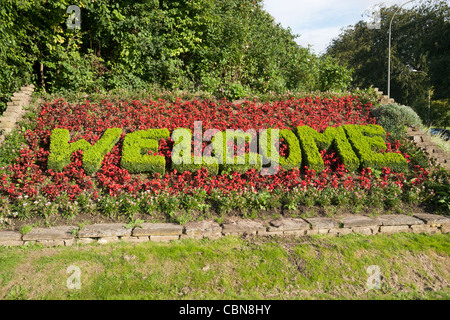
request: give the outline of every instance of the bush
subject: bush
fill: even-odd
[[[183,128],[179,128],[174,130],[172,134],[172,139],[174,140],[174,144],[171,156],[172,162],[171,167],[180,173],[187,171],[194,173],[202,169],[203,167],[207,169],[209,174],[216,175],[218,174],[219,168],[218,160],[214,157],[203,156],[201,163],[196,163],[194,156],[190,152],[192,148],[192,135],[190,129]],[[186,140],[183,139],[186,137]]]
[[[344,129],[352,146],[361,162],[361,169],[365,168],[369,168],[381,170],[384,166],[400,172],[408,170],[408,164],[406,160],[401,154],[395,153],[378,153],[378,151],[387,150],[387,146],[384,142],[384,138],[386,137],[386,133],[382,127],[375,125],[358,126],[356,125],[343,125]]]
[[[318,172],[323,171],[325,167],[322,157],[319,150],[328,150],[332,148],[336,150],[338,155],[342,162],[350,172],[357,170],[360,163],[348,140],[342,127],[337,128],[333,127],[328,127],[323,133],[319,133],[308,126],[302,126],[297,128],[297,135],[299,139],[303,155],[303,165]]]
[[[279,140],[284,139],[287,144],[289,148],[289,154],[287,157],[283,157],[278,154],[278,157],[272,153],[277,152],[273,145],[277,140],[273,141],[271,135],[273,129],[268,129],[267,131],[263,131],[260,137],[260,146],[262,150],[262,155],[267,156],[267,158],[271,159],[271,162],[278,160],[281,167],[286,170],[290,170],[301,166],[302,158],[301,150],[298,139],[292,131],[288,129],[279,130]]]
[[[232,146],[237,146],[237,148],[244,148],[246,143],[250,144],[254,143],[256,145],[258,141],[253,141],[254,137],[242,131],[238,130],[234,132],[227,130],[228,131],[222,132],[223,150],[222,154],[223,162],[219,167],[221,172],[225,172],[229,171],[233,172],[244,173],[250,170],[255,169],[258,173],[262,167],[261,156],[252,150],[248,153],[245,153],[245,148],[243,155],[235,155],[234,149],[229,148]]]
[[[50,152],[48,160],[48,168],[55,171],[62,171],[70,162],[70,157],[73,152],[80,150],[84,151],[83,158],[83,167],[87,174],[92,174],[98,171],[105,155],[112,150],[113,146],[117,143],[120,138],[122,131],[120,128],[108,128],[105,132],[101,139],[91,146],[86,140],[82,139],[69,144],[70,134],[67,129],[54,129],[52,132],[50,144]]]
[[[158,142],[161,139],[168,139],[170,136],[168,129],[150,129],[146,130],[141,130],[130,133],[125,136],[122,152],[121,167],[127,170],[131,173],[159,173],[163,175],[165,171],[166,162],[164,156],[156,155],[157,156],[148,155],[147,151],[158,152],[159,145]]]
[[[420,118],[414,110],[410,107],[393,103],[394,104],[382,105],[371,110],[372,116],[376,118],[378,124],[382,126],[386,131],[390,133],[391,137],[395,139],[399,139],[404,136],[404,130],[406,126],[422,126],[422,122]]]

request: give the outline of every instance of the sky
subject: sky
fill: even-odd
[[[276,22],[281,24],[284,28],[290,27],[293,34],[301,35],[296,40],[298,44],[304,47],[311,45],[311,50],[317,54],[324,53],[331,40],[339,35],[342,28],[355,24],[361,20],[365,21],[369,19],[365,12],[370,8],[378,4],[383,3],[389,6],[395,4],[399,5],[404,4],[408,0],[392,0],[388,1],[374,0],[268,0],[264,0],[264,9],[275,18]],[[420,2],[415,1],[404,6],[404,8],[409,8]]]

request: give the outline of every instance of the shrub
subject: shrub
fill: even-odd
[[[420,118],[414,110],[410,107],[394,103],[392,104],[384,105],[380,105],[379,107],[372,109],[371,113],[376,119],[378,124],[382,126],[394,139],[399,139],[404,136],[404,132],[405,126],[422,126],[422,122]]]
[[[245,143],[256,145],[257,142],[255,137],[248,133],[239,130],[233,131],[228,129],[226,132],[222,132],[223,149],[222,155],[223,161],[219,167],[221,172],[228,171],[242,173],[244,173],[250,170],[254,169],[259,172],[262,167],[261,157],[255,152],[258,150],[252,150],[248,153],[245,153]],[[239,150],[243,149],[244,153],[235,156],[234,149],[235,144]],[[215,146],[217,136],[213,136],[212,142]],[[220,148],[215,149],[220,158]],[[233,146],[233,149],[229,148]]]
[[[208,169],[208,173],[213,175],[217,175],[219,170],[219,166],[218,162],[215,157],[202,157],[201,163],[197,163],[196,159],[191,153],[192,144],[192,140],[191,129],[180,128],[175,130],[172,134],[172,140],[174,140],[174,145],[172,151],[172,169],[176,170],[180,173],[187,171],[194,173],[204,168]]]
[[[146,154],[150,151],[156,153],[159,147],[158,140],[171,138],[168,129],[149,129],[147,130],[141,130],[130,133],[125,136],[122,152],[121,167],[127,170],[131,173],[157,173],[164,174],[165,172],[166,161],[164,156]]]
[[[292,131],[288,129],[284,129],[280,130],[276,129],[269,129],[260,133],[259,143],[261,150],[261,155],[270,159],[272,163],[278,159],[279,164],[282,168],[286,170],[290,170],[301,166],[302,158],[301,150],[298,139]],[[279,132],[279,140],[284,139],[288,146],[289,154],[287,157],[280,156],[279,152],[276,150],[275,145],[277,142],[275,138],[273,141],[272,135],[272,131],[276,130]],[[275,152],[279,154],[275,156]]]
[[[322,133],[320,133],[308,126],[297,127],[297,135],[299,139],[303,155],[303,165],[318,172],[323,171],[324,169],[324,163],[319,150],[328,150],[331,148],[335,149],[342,162],[350,172],[357,170],[360,163],[348,140],[342,127],[334,128],[336,127],[329,127]]]
[[[381,126],[373,125],[360,126],[354,125],[344,125],[343,127],[353,148],[361,161],[361,169],[365,168],[369,168],[381,170],[384,167],[388,167],[395,171],[406,171],[408,167],[408,164],[406,160],[401,154],[395,153],[378,153],[378,151],[387,150],[387,147],[384,141],[386,133]]]
[[[108,128],[105,132],[101,139],[99,139],[92,147],[86,140],[82,139],[69,144],[70,134],[67,129],[54,129],[52,132],[50,144],[50,152],[48,160],[48,168],[57,171],[62,171],[70,162],[70,157],[73,152],[80,150],[84,151],[83,158],[83,167],[87,174],[92,174],[98,171],[105,155],[112,150],[113,146],[117,143],[123,130],[119,128]]]

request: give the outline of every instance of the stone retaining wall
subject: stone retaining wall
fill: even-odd
[[[183,226],[170,223],[143,223],[133,228],[128,228],[122,223],[109,223],[88,225],[81,228],[74,226],[59,226],[47,228],[35,228],[23,235],[14,231],[0,231],[0,246],[19,246],[37,243],[46,246],[70,246],[76,244],[85,244],[95,242],[101,244],[123,241],[136,243],[149,241],[158,242],[164,242],[183,239],[199,239],[206,238],[215,239],[229,235],[241,236],[245,235],[268,236],[306,236],[318,234],[324,234],[332,236],[338,236],[353,233],[358,233],[366,235],[387,234],[402,232],[424,233],[428,234],[439,233],[448,233],[450,229],[450,217],[428,214],[415,214],[411,216],[405,215],[383,215],[372,218],[366,216],[354,215],[341,218],[327,218],[323,217],[305,218],[281,218],[266,222],[260,222],[235,218],[228,218],[220,225],[212,220],[189,222]]]
[[[31,96],[34,91],[34,85],[29,85],[21,87],[20,91],[13,94],[11,98],[11,102],[7,102],[7,107],[3,114],[0,117],[0,145],[2,144],[5,138],[4,135],[10,133],[13,129],[18,120],[20,120],[23,115],[25,111],[23,107],[30,104],[31,100]]]

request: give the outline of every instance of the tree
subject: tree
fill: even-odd
[[[0,0],[4,6],[0,6],[0,54],[0,100],[4,99],[23,82],[36,81],[37,86],[52,92],[63,89],[75,91],[92,91],[117,88],[139,89],[146,88],[151,82],[168,89],[202,89],[220,96],[239,97],[251,91],[256,93],[272,91],[279,92],[290,90],[346,90],[350,80],[348,71],[331,58],[321,59],[295,42],[296,35],[275,22],[273,18],[263,10],[262,0],[95,0],[57,0],[53,1],[31,0]],[[69,5],[78,5],[81,9],[81,30],[75,31],[67,28],[66,23],[69,16],[66,10]]]
[[[423,107],[424,101],[427,101],[429,89],[434,87],[434,99],[450,99],[449,83],[450,79],[450,8],[446,1],[429,0],[411,9],[402,9],[395,17],[392,26],[391,69],[391,96],[398,102],[418,109]],[[389,23],[393,15],[397,10],[397,6],[387,7],[383,6],[381,10],[381,28],[377,30],[367,28],[366,22],[360,21],[353,26],[347,27],[328,47],[326,55],[336,58],[341,64],[346,64],[354,70],[352,86],[357,87],[368,87],[372,85],[387,93],[388,34]]]

